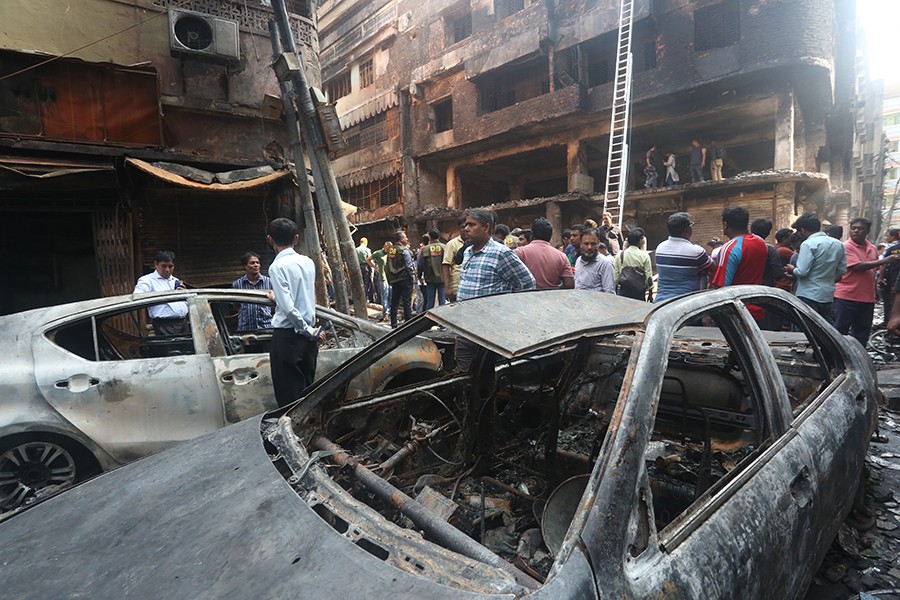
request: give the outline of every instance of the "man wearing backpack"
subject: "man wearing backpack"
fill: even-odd
[[[710,163],[711,177],[713,181],[721,181],[723,178],[722,173],[722,169],[727,152],[722,145],[711,139],[708,151],[711,157]]]
[[[412,316],[411,304],[413,287],[416,274],[415,265],[408,247],[408,239],[405,232],[399,231],[396,236],[396,243],[388,252],[386,263],[387,280],[391,288],[390,322],[393,329],[397,327],[398,309],[402,301],[404,321],[410,320]]]
[[[428,232],[428,243],[421,248],[417,257],[417,267],[426,284],[425,289],[425,310],[429,310],[436,305],[443,306],[446,302],[444,284],[442,274],[442,263],[446,246],[440,242],[440,232],[435,228]]]
[[[652,289],[652,266],[649,253],[640,248],[645,236],[643,228],[636,228],[627,233],[627,247],[615,257],[614,268],[614,274],[617,286],[617,293],[622,296],[642,300],[647,300],[647,291]]]

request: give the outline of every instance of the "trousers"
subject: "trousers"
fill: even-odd
[[[287,406],[302,396],[302,392],[314,382],[318,351],[318,342],[302,334],[296,333],[293,329],[275,328],[273,333],[270,351],[270,358],[272,381],[276,399],[279,407]]]

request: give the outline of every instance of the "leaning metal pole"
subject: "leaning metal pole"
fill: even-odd
[[[300,108],[300,123],[303,137],[310,160],[326,241],[337,235],[339,250],[349,276],[354,310],[357,317],[364,319],[368,316],[362,274],[335,178],[325,148],[324,137],[318,115],[312,99],[301,56],[297,73],[291,78]],[[281,36],[282,45],[287,52],[297,55],[296,45],[290,25],[284,0],[273,0],[272,4]],[[338,280],[343,278],[343,269],[332,269],[332,277],[335,284],[336,298]],[[346,309],[338,305],[338,309],[348,313]],[[329,244],[329,254],[334,252]]]
[[[279,80],[285,122],[287,126],[298,189],[295,194],[299,194],[300,204],[296,212],[298,217],[302,214],[304,223],[303,234],[305,251],[315,264],[316,274],[316,300],[318,304],[328,306],[328,298],[323,269],[322,256],[314,205],[310,188],[306,173],[306,163],[298,126],[298,121],[291,88],[288,82]],[[282,54],[282,47],[275,22],[270,20],[269,25],[270,38],[275,59]]]

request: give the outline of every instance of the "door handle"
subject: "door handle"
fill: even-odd
[[[92,387],[96,386],[100,383],[100,379],[83,374],[76,374],[66,379],[55,382],[54,387],[58,389],[66,389],[71,392],[76,393],[83,392]]]
[[[236,385],[244,385],[259,378],[259,374],[256,370],[248,369],[239,369],[239,370],[222,373],[221,380],[226,383],[232,383]]]
[[[790,484],[790,491],[791,495],[798,507],[803,508],[812,503],[813,497],[813,485],[811,476],[808,467],[804,466]]]

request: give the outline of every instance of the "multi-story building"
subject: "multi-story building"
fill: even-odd
[[[294,215],[294,186],[278,149],[288,144],[280,118],[279,85],[270,67],[273,52],[267,28],[273,10],[262,0],[81,0],[72,4],[49,0],[10,0],[0,3],[0,209],[0,248],[15,264],[0,277],[0,314],[43,305],[131,291],[136,277],[152,266],[155,251],[169,248],[176,253],[176,275],[194,286],[227,284],[240,273],[239,255],[251,249],[268,256],[263,232],[268,218]],[[315,16],[307,0],[288,0],[292,26],[312,74],[318,74]]]
[[[900,83],[895,83],[884,88],[883,111],[884,153],[883,165],[884,169],[883,196],[887,213],[885,221],[891,227],[900,227]]]
[[[338,109],[351,151],[337,159],[335,167],[344,199],[359,206],[358,225],[371,236],[404,224],[420,231],[437,223],[445,226],[463,208],[491,205],[509,225],[522,225],[543,214],[559,227],[599,215],[606,172],[619,2],[591,0],[325,0],[318,9],[323,87]],[[721,234],[719,213],[724,205],[738,203],[784,227],[800,212],[813,209],[829,220],[850,213],[851,194],[831,190],[851,190],[852,170],[856,36],[855,3],[851,0],[635,0],[634,5],[630,192],[625,196],[625,222],[642,224],[657,241],[665,235],[665,217],[679,208],[695,213],[697,240]],[[650,145],[677,154],[682,181],[689,181],[688,158],[693,137],[707,145],[712,138],[726,146],[725,181],[646,191],[640,171]]]

